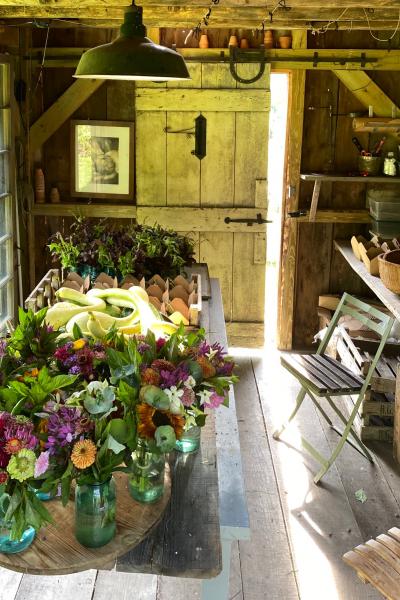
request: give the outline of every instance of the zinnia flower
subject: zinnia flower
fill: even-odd
[[[8,479],[8,475],[6,471],[1,471],[0,474],[0,485],[2,485],[6,483]]]
[[[36,459],[35,453],[31,450],[24,448],[18,452],[18,454],[12,456],[7,466],[7,470],[11,478],[22,482],[34,476],[34,471]]]
[[[4,449],[8,454],[17,454],[23,447],[22,442],[16,438],[12,438],[6,442]]]
[[[5,426],[3,434],[6,443],[12,440],[17,440],[21,443],[21,448],[34,449],[39,441],[33,433],[34,425],[28,418],[22,415],[14,416],[10,415]],[[11,450],[13,445],[10,445]],[[7,452],[9,451],[5,448]]]
[[[44,474],[47,470],[49,466],[49,451],[45,451],[47,452],[42,452],[37,459],[35,465],[34,470],[34,474],[35,478],[37,478]]]
[[[97,450],[95,445],[92,440],[85,439],[75,443],[71,455],[71,460],[75,467],[79,469],[84,469],[90,466],[95,462],[96,454]]]
[[[154,439],[155,431],[159,426],[170,425],[174,430],[176,438],[178,439],[182,436],[185,420],[181,415],[175,415],[170,412],[157,409],[145,403],[142,403],[137,406],[137,411],[139,419],[138,428],[138,432],[139,436],[151,439]]]

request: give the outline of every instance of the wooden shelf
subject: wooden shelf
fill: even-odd
[[[73,216],[78,214],[89,217],[107,218],[136,219],[136,206],[132,204],[127,205],[115,204],[83,204],[71,202],[72,203],[42,204],[35,204],[32,206],[31,213],[34,216],[43,216],[56,217]]]
[[[398,135],[400,132],[400,119],[398,118],[371,117],[354,118],[352,125],[355,132],[384,133],[389,133],[393,135]]]
[[[317,181],[324,182],[322,181],[339,182],[371,183],[393,183],[400,182],[400,177],[380,176],[367,176],[355,175],[355,176],[340,174],[332,174],[310,173],[303,173],[305,174],[300,174],[300,178],[305,181]]]
[[[317,211],[313,220],[314,223],[366,223],[366,224],[370,223],[371,219],[369,211],[365,209],[361,209],[359,210],[319,210]],[[309,214],[298,217],[292,217],[299,223],[310,222]]]
[[[335,243],[335,247],[343,256],[348,263],[357,274],[369,287],[398,320],[400,320],[400,296],[392,292],[387,288],[385,287],[380,278],[369,273],[362,262],[356,259],[354,255],[349,241],[345,240],[337,240]]]
[[[367,176],[355,175],[355,176],[340,174],[302,173],[304,174],[300,174],[300,178],[305,181],[313,181],[314,185],[309,215],[309,221],[316,222],[316,217],[318,205],[320,190],[322,182],[343,182],[364,183],[393,183],[400,182],[400,177],[376,176]]]

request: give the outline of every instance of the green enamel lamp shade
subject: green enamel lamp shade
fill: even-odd
[[[146,35],[146,29],[142,22],[142,8],[133,5],[126,10],[119,37],[110,43],[90,49],[83,54],[77,67],[74,77],[79,78],[129,80],[141,80],[160,81],[190,79],[186,65],[181,55],[173,50],[153,43]]]

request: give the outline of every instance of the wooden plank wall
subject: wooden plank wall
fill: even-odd
[[[318,224],[301,223],[299,227],[293,335],[293,347],[297,349],[310,347],[318,326],[317,306],[319,294],[347,292],[367,296],[371,295],[367,288],[333,249],[334,238],[350,238],[352,234],[367,233],[368,227],[356,224],[350,225]],[[357,151],[351,141],[353,135],[350,117],[340,115],[365,110],[356,98],[343,86],[332,72],[318,72],[308,70],[306,81],[301,172],[351,172],[357,170]],[[348,182],[334,183],[322,183],[319,208],[344,209],[365,208],[365,185]],[[380,46],[365,32],[328,33],[324,36],[309,36],[309,47],[321,48],[346,47],[363,48]],[[368,73],[395,103],[400,101],[399,79],[396,73],[382,72]],[[301,182],[299,207],[309,207],[314,183]],[[397,146],[397,139],[393,138],[385,144],[385,152]],[[362,144],[368,145],[368,134],[358,134]],[[374,144],[376,137],[370,140],[370,144]],[[334,116],[330,117],[329,105]]]

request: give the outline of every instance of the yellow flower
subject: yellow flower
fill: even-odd
[[[78,339],[73,342],[73,349],[75,350],[79,350],[83,348],[86,344],[86,340],[82,338]]]
[[[76,442],[73,448],[71,455],[71,460],[75,467],[79,469],[84,469],[90,466],[95,462],[96,452],[97,452],[95,444],[90,440],[87,439]]]

